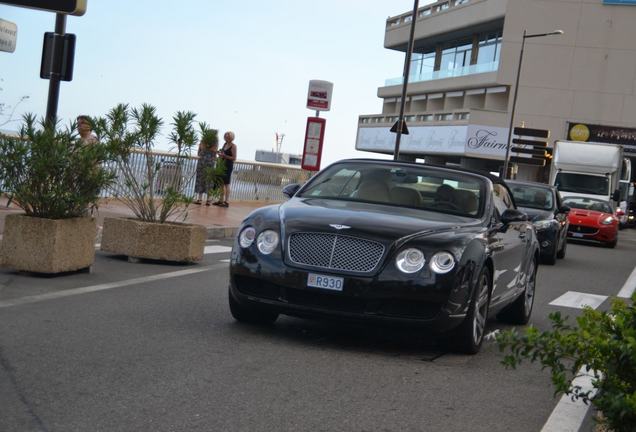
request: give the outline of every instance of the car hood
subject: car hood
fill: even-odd
[[[554,218],[554,213],[551,211],[542,210],[538,209],[523,207],[519,207],[519,210],[527,214],[530,221],[534,222],[544,220],[549,220]]]
[[[580,209],[572,208],[568,215],[569,223],[576,225],[587,225],[596,226],[600,224],[600,222],[608,217],[612,216],[611,214],[602,212]]]
[[[476,226],[480,224],[480,220],[429,211],[392,206],[349,201],[306,198],[295,198],[282,205],[280,209],[281,224],[287,234],[301,231],[341,233],[341,234],[390,241],[413,235],[432,233],[467,226]]]

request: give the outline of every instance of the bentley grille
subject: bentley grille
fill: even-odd
[[[378,265],[384,253],[384,246],[377,242],[359,238],[327,233],[295,233],[290,236],[289,245],[289,258],[293,263],[308,266],[333,270],[366,273],[373,271]]]

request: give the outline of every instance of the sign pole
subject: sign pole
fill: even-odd
[[[57,118],[57,113],[60,89],[60,77],[59,73],[53,73],[50,79],[46,114],[45,121],[47,125],[54,126]],[[55,34],[62,36],[66,33],[66,14],[57,13],[56,15]],[[55,63],[60,62],[63,54],[59,48],[63,48],[61,44],[54,44],[53,55],[53,62]]]
[[[396,136],[394,152],[394,160],[399,160],[401,138],[402,132],[405,125],[404,119],[404,115],[408,82],[410,71],[411,58],[414,44],[414,33],[419,5],[419,0],[415,0],[411,24],[409,41],[405,61],[404,69],[402,93],[398,123],[396,132]]]

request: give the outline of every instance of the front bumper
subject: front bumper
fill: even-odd
[[[335,273],[319,269],[311,270],[293,267],[284,262],[281,257],[257,256],[249,251],[234,248],[230,268],[230,294],[241,304],[258,304],[272,308],[283,314],[305,317],[326,316],[356,321],[360,320],[421,326],[437,332],[447,331],[459,325],[465,319],[470,297],[471,273],[468,269],[441,276],[423,271],[418,276],[410,277],[389,268],[373,276],[365,276]],[[342,292],[307,287],[309,273],[345,278]]]
[[[596,227],[580,225],[571,225],[567,233],[568,239],[604,243],[610,243],[615,241],[617,237],[617,225],[612,225],[600,226]]]

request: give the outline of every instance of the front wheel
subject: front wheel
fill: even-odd
[[[533,259],[530,264],[526,274],[524,291],[513,303],[501,312],[500,316],[501,320],[513,324],[524,325],[528,323],[533,308],[536,286],[536,281],[537,267],[535,259]]]
[[[277,319],[279,314],[276,312],[262,307],[246,305],[241,305],[233,296],[230,291],[228,294],[230,311],[234,319],[239,322],[262,325],[274,323]]]
[[[481,271],[473,291],[469,312],[464,321],[456,331],[453,338],[454,346],[457,350],[466,354],[476,354],[480,350],[484,337],[489,310],[491,285],[491,275],[488,268],[484,267]]]
[[[565,258],[566,254],[567,246],[567,240],[565,237],[563,240],[563,244],[561,248],[557,254],[557,258],[560,259],[561,259]]]

